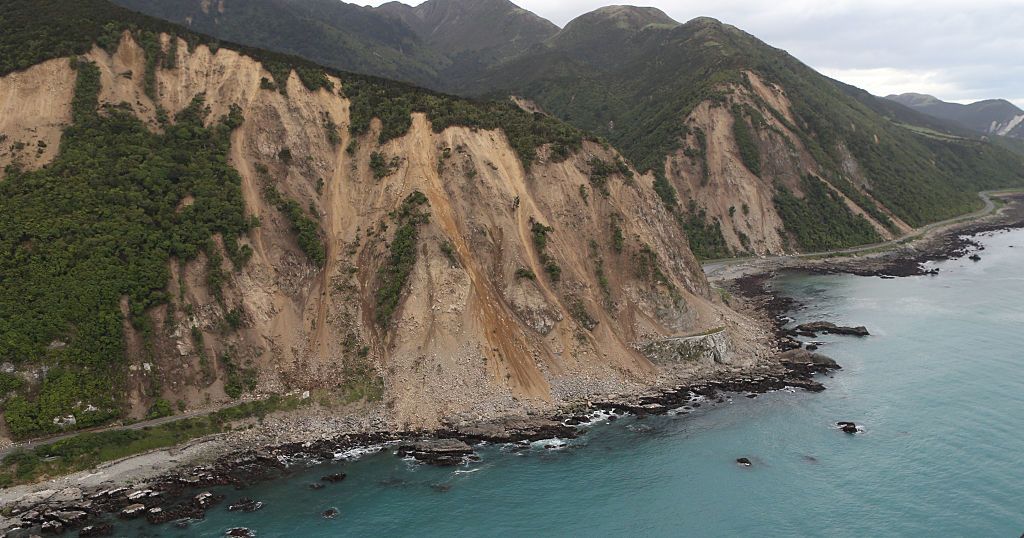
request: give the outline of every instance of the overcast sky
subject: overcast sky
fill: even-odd
[[[684,22],[697,16],[710,16],[745,30],[774,46],[782,48],[823,73],[880,95],[908,92],[930,93],[944,100],[964,102],[997,97],[1007,98],[1024,108],[1024,0],[647,0],[637,4],[659,7],[676,20]],[[518,4],[562,26],[574,17],[602,6],[629,1],[585,0],[512,0]],[[422,2],[413,0],[405,2],[414,5]]]

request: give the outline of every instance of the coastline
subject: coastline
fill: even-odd
[[[725,368],[712,373],[698,372],[689,379],[634,395],[614,395],[561,410],[553,414],[462,423],[431,431],[390,432],[383,428],[383,409],[370,405],[341,416],[323,408],[269,417],[262,424],[250,423],[240,430],[194,440],[182,446],[160,449],[103,464],[94,469],[35,484],[0,490],[0,506],[5,506],[0,531],[18,526],[38,529],[40,523],[60,517],[68,519],[64,528],[77,528],[116,516],[128,506],[143,504],[144,512],[137,515],[156,523],[201,516],[216,500],[196,500],[205,488],[227,485],[239,486],[281,476],[290,463],[339,460],[338,455],[371,447],[409,445],[425,440],[449,440],[460,443],[454,453],[458,458],[470,456],[475,444],[532,442],[576,436],[579,427],[597,416],[664,414],[722,402],[728,394],[751,396],[789,386],[815,391],[825,388],[811,378],[833,368],[811,362],[785,363],[777,357],[750,368]],[[1016,195],[1007,206],[981,220],[956,224],[889,251],[855,256],[815,259],[796,259],[780,264],[749,264],[733,278],[715,280],[736,295],[738,306],[774,327],[774,342],[779,350],[789,334],[784,328],[786,312],[795,306],[791,299],[774,295],[765,286],[778,270],[798,270],[822,273],[846,273],[884,278],[926,274],[922,262],[961,256],[978,247],[968,236],[994,230],[1024,227],[1024,196]],[[428,462],[438,454],[427,446],[416,459]]]

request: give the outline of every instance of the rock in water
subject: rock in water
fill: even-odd
[[[398,455],[402,457],[410,456],[420,461],[434,465],[447,466],[453,466],[462,463],[465,458],[474,454],[472,447],[464,442],[456,439],[441,439],[433,440],[429,439],[399,446]]]
[[[805,335],[809,337],[816,337],[818,333],[855,336],[861,337],[870,335],[869,331],[863,326],[851,327],[839,326],[833,323],[820,321],[822,322],[816,322],[801,324],[794,329],[798,334]]]
[[[81,537],[109,536],[113,534],[113,526],[109,523],[104,522],[84,527],[80,530],[79,535]]]
[[[845,421],[837,422],[837,426],[844,432],[850,434],[855,434],[859,432],[857,425],[853,422]]]
[[[322,517],[326,519],[335,519],[339,513],[337,509],[333,508],[331,508],[326,510],[322,513]]]
[[[745,457],[741,457],[736,459],[736,463],[742,466],[746,467],[750,467],[752,464],[751,460]]]
[[[260,510],[263,506],[262,502],[247,498],[242,498],[228,506],[228,511],[254,512]]]
[[[344,473],[334,473],[336,474],[327,475],[321,478],[321,481],[333,483],[341,482],[348,476]]]

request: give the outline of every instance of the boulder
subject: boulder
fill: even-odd
[[[196,507],[204,510],[210,508],[224,499],[224,495],[215,495],[207,491],[200,493],[193,498],[192,504]]]
[[[61,511],[56,511],[48,513],[47,516],[52,519],[55,519],[61,522],[65,525],[70,525],[74,523],[83,521],[88,519],[89,515],[87,512],[80,510],[63,510]]]
[[[60,534],[64,532],[64,525],[59,521],[53,520],[44,522],[41,526],[41,530],[42,534]]]
[[[249,538],[257,536],[252,530],[244,527],[235,527],[237,528],[232,528],[226,531],[225,536],[232,537],[245,538]]]
[[[781,351],[788,351],[794,349],[799,349],[802,345],[799,341],[792,337],[787,336],[781,339],[778,344]]]
[[[337,517],[338,513],[339,513],[337,509],[333,508],[329,508],[322,513],[322,517],[326,519],[333,519]]]
[[[835,369],[839,368],[838,362],[824,355],[803,349],[797,349],[788,351],[779,355],[779,359],[784,365],[811,366],[823,369]]]
[[[738,465],[748,467],[752,465],[752,464],[751,460],[745,457],[741,457],[736,459],[736,462]]]
[[[124,519],[134,519],[142,515],[146,510],[146,506],[140,503],[136,503],[126,506],[120,513],[120,517]]]

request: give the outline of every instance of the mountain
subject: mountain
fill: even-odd
[[[558,32],[559,28],[551,22],[517,6],[508,0],[429,0],[414,7],[398,2],[391,2],[381,5],[377,10],[397,18],[406,24],[433,50],[449,56],[469,56],[480,55],[490,61],[499,60],[519,53],[549,38]]]
[[[1,1],[0,10],[0,140],[0,402],[5,440],[226,405],[241,398],[313,391],[312,405],[340,406],[361,400],[363,414],[397,431],[557,408],[610,390],[637,392],[666,377],[748,365],[771,354],[758,322],[732,311],[709,285],[672,214],[650,187],[653,177],[636,172],[613,148],[550,116],[522,111],[509,101],[470,101],[395,82],[317,66],[309,61],[218,40],[96,0]],[[5,460],[6,471],[32,477],[28,460]],[[679,335],[698,335],[680,347]]]
[[[1024,110],[1003,99],[995,99],[979,101],[967,105],[942,101],[933,96],[913,93],[905,93],[900,95],[890,95],[886,98],[928,115],[956,123],[971,130],[987,134],[1020,138],[1024,138]]]
[[[554,35],[560,29],[552,23],[505,0],[430,0],[414,7],[392,1],[375,9],[333,0],[116,0],[117,4],[156,17],[182,24],[195,31],[233,42],[300,56],[320,64],[348,71],[404,81],[435,89],[453,91],[459,89],[455,80],[470,79],[487,66],[516,55]]]
[[[437,71],[449,63],[444,55],[430,50],[412,29],[375,10],[335,0],[116,0],[122,6],[183,25],[194,31],[237,43],[301,56],[317,63],[349,71],[420,83],[437,81]]]
[[[642,170],[651,170],[661,179],[660,190],[688,230],[693,250],[708,258],[744,252],[774,253],[792,250],[818,250],[894,237],[910,228],[980,207],[974,191],[997,185],[1019,185],[1024,179],[1024,162],[1002,148],[962,134],[964,130],[932,119],[894,103],[890,107],[869,95],[820,75],[782,50],[773,48],[741,30],[706,17],[680,24],[640,8],[610,8],[583,15],[541,46],[493,67],[469,87],[468,92],[496,96],[510,93],[523,97],[552,114],[608,139]]]
[[[976,190],[1022,184],[1024,167],[1017,146],[1001,139],[987,141],[955,123],[929,116],[820,75],[793,57],[736,28],[707,17],[680,24],[657,9],[613,5],[582,15],[545,39],[554,29],[505,1],[463,2],[432,0],[415,8],[392,3],[377,10],[402,20],[394,24],[412,29],[422,46],[446,59],[432,68],[437,77],[416,79],[423,85],[464,95],[501,99],[511,96],[531,110],[543,111],[606,139],[641,170],[653,173],[652,187],[661,196],[675,221],[686,231],[691,248],[702,258],[819,250],[872,242],[895,237],[914,227],[980,208]],[[489,41],[479,33],[484,26],[503,38]],[[530,36],[528,48],[508,36]],[[489,49],[503,40],[516,44],[507,48]],[[493,21],[507,17],[508,27]]]

